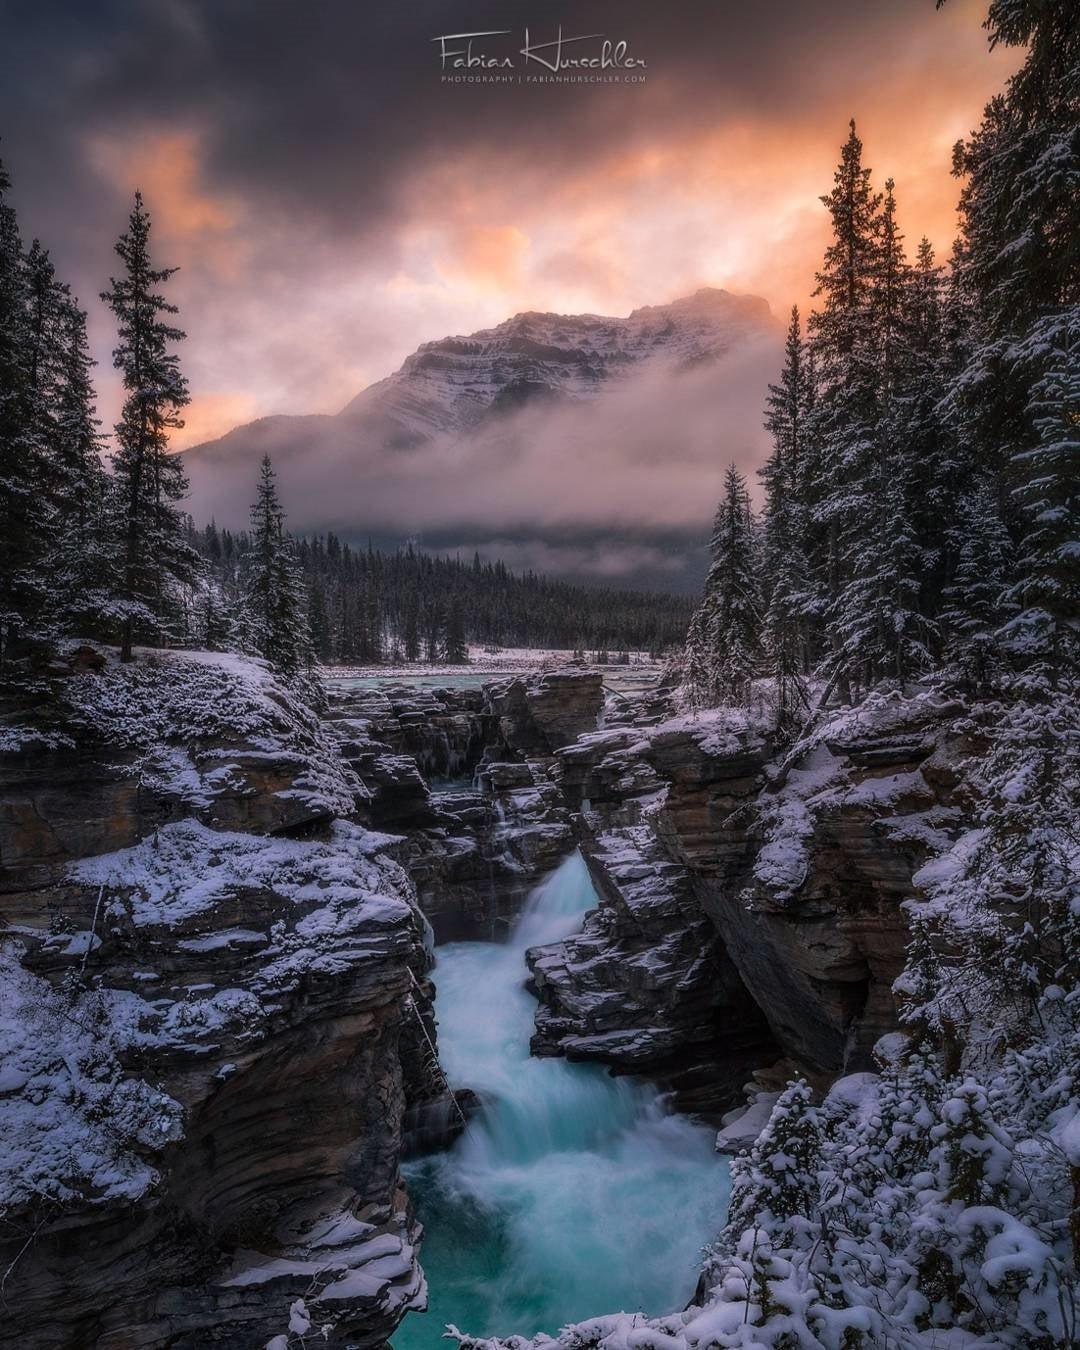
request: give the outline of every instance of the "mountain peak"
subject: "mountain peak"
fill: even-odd
[[[700,315],[704,316],[739,315],[768,321],[772,316],[768,303],[761,297],[733,293],[721,288],[702,287],[690,295],[678,298],[665,304],[642,307],[633,311],[629,317],[665,312],[684,315]]]
[[[707,287],[663,305],[640,307],[626,317],[522,311],[492,328],[423,343],[394,374],[363,391],[339,415],[347,419],[378,417],[388,429],[388,444],[410,447],[438,434],[467,432],[488,416],[542,397],[589,400],[611,384],[660,365],[676,371],[716,359],[749,337],[773,333],[777,327],[765,300]]]
[[[762,299],[707,287],[663,304],[645,306],[619,317],[524,310],[491,327],[423,343],[392,375],[365,390],[337,415],[267,418],[185,452],[195,515],[242,525],[262,454],[271,454],[293,527],[373,535],[389,545],[406,536],[423,535],[427,547],[471,554],[478,547],[528,566],[576,575],[670,577],[694,567],[691,540],[703,529],[716,466],[726,457],[749,463],[764,440],[760,412],[767,382],[782,358],[783,330]]]

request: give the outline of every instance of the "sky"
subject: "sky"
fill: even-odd
[[[23,233],[40,237],[90,312],[104,417],[115,417],[118,394],[109,364],[112,329],[97,296],[116,264],[111,250],[137,186],[150,206],[158,260],[181,269],[169,285],[188,336],[182,360],[194,394],[178,449],[268,413],[334,412],[428,339],[488,327],[523,309],[621,314],[711,285],[765,297],[778,315],[808,303],[828,227],[820,195],[828,190],[849,117],[855,117],[878,182],[895,177],[901,222],[912,244],[924,233],[945,253],[952,238],[958,185],[950,175],[951,145],[976,125],[983,105],[1017,63],[1016,52],[988,52],[980,0],[951,0],[937,13],[931,0],[487,0],[304,0],[0,0],[0,152],[10,172]],[[565,36],[604,35],[646,63],[637,82],[566,84],[445,82],[436,36],[509,29],[475,46],[500,53],[553,38],[561,22]]]

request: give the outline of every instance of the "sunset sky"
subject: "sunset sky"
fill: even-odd
[[[269,411],[333,411],[426,339],[486,326],[525,308],[621,314],[710,284],[764,295],[778,312],[807,299],[826,229],[818,195],[827,190],[848,117],[856,115],[871,166],[896,178],[904,227],[948,247],[958,186],[949,176],[950,150],[1015,63],[1016,53],[988,54],[976,0],[952,0],[936,14],[932,0],[827,0],[552,2],[415,0],[408,4],[288,0],[2,1],[0,133],[26,235],[39,234],[93,313],[96,350],[106,360],[111,333],[95,299],[113,265],[111,250],[133,188],[140,185],[152,210],[161,260],[183,268],[172,287],[190,337],[183,356],[195,395],[185,435],[187,444]],[[552,35],[561,20],[566,34],[605,32],[648,62],[644,85],[552,87],[446,86],[440,82],[436,34],[497,28]]]

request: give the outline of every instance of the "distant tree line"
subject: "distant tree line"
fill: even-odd
[[[681,646],[694,602],[690,597],[570,584],[530,572],[517,575],[500,562],[433,556],[409,546],[394,552],[352,546],[331,533],[285,541],[304,588],[306,618],[314,655],[323,663],[376,664],[383,662],[466,662],[470,643],[495,649],[510,646],[577,650],[604,659],[629,650],[667,653]],[[247,606],[245,578],[253,546],[249,533],[224,530],[213,524],[190,533],[190,541],[206,562],[218,613],[233,642],[243,645]]]

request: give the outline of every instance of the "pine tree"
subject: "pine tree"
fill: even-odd
[[[159,641],[169,632],[169,620],[175,616],[172,591],[177,583],[191,580],[197,562],[185,539],[182,521],[175,504],[185,496],[187,483],[179,458],[168,453],[168,432],[183,425],[179,413],[189,401],[187,385],[170,345],[183,339],[184,334],[165,318],[177,311],[156,288],[171,278],[176,268],[154,269],[150,254],[150,218],[137,192],[127,228],[115,247],[124,267],[123,276],[110,280],[110,289],[101,295],[118,320],[118,343],[113,353],[114,366],[122,373],[126,398],[116,430],[117,449],[113,457],[113,526],[120,546],[114,615],[120,626],[121,660],[130,660],[135,638],[144,633]]]
[[[773,1249],[790,1246],[804,1236],[816,1211],[818,1189],[815,1173],[821,1130],[810,1090],[804,1079],[791,1081],[773,1108],[768,1123],[747,1156],[737,1159],[732,1166],[732,1192],[728,1223],[729,1230],[740,1231],[756,1226],[766,1229]]]
[[[866,197],[879,207],[865,225],[862,304],[834,328],[847,349],[831,352],[832,366],[860,380],[861,398],[852,403],[852,389],[831,386],[826,398],[844,411],[825,436],[823,464],[828,475],[822,502],[831,527],[830,548],[835,552],[837,585],[825,614],[835,670],[866,688],[884,674],[902,681],[913,671],[930,664],[934,626],[921,611],[923,558],[916,521],[917,467],[912,451],[916,391],[927,376],[914,354],[912,335],[912,281],[897,223],[894,184],[889,178],[883,198]],[[828,326],[818,322],[822,354],[828,355]],[[838,224],[850,228],[845,198]],[[861,355],[853,368],[847,358],[857,350]],[[839,293],[845,305],[850,295],[850,285]]]
[[[332,639],[332,629],[326,588],[321,576],[315,574],[308,587],[309,601],[309,625],[313,649],[318,659],[325,664],[331,663],[334,658]]]
[[[11,182],[0,163],[0,670],[17,635],[33,631],[42,600],[38,569],[49,527],[43,492],[45,474],[39,424],[35,422],[31,364],[32,341],[24,259],[15,212],[8,200]]]
[[[1030,644],[1038,629],[1047,630],[1039,636],[1051,683],[1057,685],[1063,663],[1077,664],[1075,621],[1080,600],[1080,305],[1075,306],[1075,325],[1057,328],[1058,343],[1048,361],[1043,377],[1033,385],[1028,405],[1037,439],[1031,448],[1014,454],[1012,463],[1022,477],[1014,493],[1023,508],[1026,528],[1020,547],[1019,578],[1008,597],[1025,611],[1017,625],[1024,643]]]
[[[445,624],[445,609],[440,599],[434,599],[427,608],[425,631],[426,637],[426,658],[429,663],[436,663],[440,658],[442,649]]]
[[[696,710],[709,705],[711,693],[711,655],[708,642],[708,626],[706,610],[703,603],[695,612],[691,619],[677,671],[682,698],[691,709]],[[575,651],[575,659],[583,659],[584,652],[580,648]]]
[[[725,475],[725,493],[717,510],[710,548],[712,558],[699,617],[692,629],[696,640],[703,641],[705,657],[702,683],[696,696],[709,703],[746,701],[752,680],[760,673],[762,662],[761,634],[762,614],[755,526],[745,482],[733,463]]]
[[[406,595],[404,603],[403,634],[402,638],[404,656],[407,661],[414,662],[420,658],[420,625],[419,602],[416,590],[410,587]]]
[[[99,430],[91,372],[94,363],[88,349],[85,312],[66,294],[61,312],[59,369],[55,394],[51,481],[55,528],[45,568],[49,583],[51,612],[61,629],[96,635],[109,605],[110,585],[115,565],[115,554],[109,538],[105,513],[109,487],[102,460],[102,440]]]
[[[944,589],[941,621],[946,637],[946,651],[976,691],[985,693],[995,668],[996,632],[1005,612],[1004,599],[1015,551],[1003,520],[995,492],[987,479],[979,480],[960,501],[955,522],[949,532],[957,558],[953,582]]]
[[[874,502],[868,500],[868,477],[876,461],[880,382],[880,351],[874,313],[874,288],[878,275],[881,196],[870,189],[870,171],[862,165],[862,144],[852,120],[831,194],[822,198],[832,220],[833,240],[826,251],[815,294],[823,298],[810,323],[817,387],[811,434],[813,453],[807,481],[813,548],[810,560],[818,594],[818,608],[825,620],[832,672],[839,678],[843,696],[848,697],[852,658],[850,631],[846,651],[843,629],[853,610],[851,599],[841,608],[842,589],[851,581],[851,545],[876,515]]]
[[[285,517],[278,498],[274,472],[267,454],[262,460],[256,498],[251,508],[251,545],[247,560],[247,594],[256,651],[286,676],[295,676],[312,664],[313,656],[309,625],[307,596],[291,544],[284,530]]]
[[[1023,511],[1022,581],[1011,597],[1026,608],[1009,632],[1013,654],[1057,680],[1065,652],[1075,644],[1070,623],[1075,614],[1076,540],[1076,374],[1080,353],[1080,139],[1076,130],[1080,115],[1080,29],[1072,0],[993,0],[987,22],[991,45],[1025,46],[1025,59],[1002,95],[992,100],[975,135],[955,152],[955,172],[964,179],[957,275],[971,314],[970,350],[956,391],[971,425],[974,452],[985,471],[1012,473],[1017,481],[1016,498]]]
[[[447,620],[444,647],[444,658],[450,664],[466,664],[469,659],[468,648],[465,636],[463,604],[459,596],[455,595],[451,602]]]
[[[766,494],[763,540],[763,576],[766,607],[763,636],[768,666],[777,688],[777,727],[788,727],[807,700],[801,677],[809,671],[809,622],[808,566],[804,550],[806,523],[801,501],[804,440],[812,402],[812,387],[798,309],[793,306],[785,348],[785,360],[779,383],[770,385],[766,408],[765,426],[773,439],[773,450],[759,474]]]

